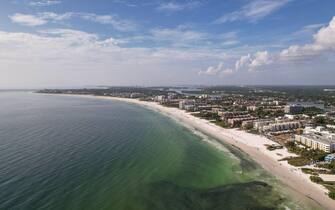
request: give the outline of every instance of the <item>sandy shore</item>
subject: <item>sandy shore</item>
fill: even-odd
[[[84,97],[91,97],[115,100],[136,104],[149,108],[162,113],[182,123],[184,123],[220,141],[233,145],[249,155],[252,159],[286,185],[299,193],[308,197],[327,209],[335,209],[335,201],[329,198],[327,194],[327,190],[322,186],[310,181],[309,175],[305,174],[298,168],[290,165],[285,161],[277,161],[285,157],[294,156],[296,155],[288,152],[285,148],[283,149],[272,151],[267,150],[265,144],[274,144],[274,142],[262,136],[252,134],[236,129],[225,129],[214,124],[206,120],[197,118],[182,110],[175,108],[171,108],[165,107],[153,102],[140,101],[135,99],[117,98],[98,96],[81,96]]]

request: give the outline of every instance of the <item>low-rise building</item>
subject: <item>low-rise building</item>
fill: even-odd
[[[242,122],[241,127],[244,129],[249,129],[253,128],[254,123],[256,120],[257,119],[253,120],[247,120]]]
[[[274,122],[273,120],[263,119],[259,119],[261,120],[254,121],[253,124],[253,128],[257,130],[261,130],[264,126],[269,125],[269,124]]]
[[[274,132],[288,130],[293,130],[298,128],[302,125],[300,125],[300,122],[296,121],[290,121],[288,122],[272,123],[268,125],[264,126],[263,125],[262,131],[265,132]]]
[[[335,141],[328,139],[321,135],[311,134],[304,134],[300,135],[295,135],[295,141],[300,143],[306,146],[315,150],[320,150],[324,151],[328,153],[335,151]]]
[[[236,117],[242,117],[248,114],[248,112],[244,111],[235,112],[223,111],[224,112],[220,111],[219,110],[218,114],[221,118],[221,120],[226,121],[229,119]]]
[[[249,121],[258,119],[258,118],[250,116],[251,115],[243,115],[245,116],[231,118],[227,121],[230,126],[233,127],[239,126],[245,121]]]
[[[314,134],[323,136],[323,137],[328,139],[333,140],[335,141],[335,133],[333,133],[329,131],[324,127],[322,126],[318,126],[314,128],[310,126],[306,126],[304,130],[304,134]]]

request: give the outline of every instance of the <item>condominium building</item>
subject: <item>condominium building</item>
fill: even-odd
[[[291,121],[289,122],[273,123],[262,127],[262,131],[265,132],[274,132],[286,130],[291,130],[299,128],[301,126],[299,121]]]
[[[194,111],[196,107],[196,105],[195,100],[181,100],[179,103],[179,109],[190,111]]]
[[[274,122],[273,120],[263,119],[259,119],[261,120],[254,121],[253,124],[253,128],[257,130],[261,130],[264,126],[269,125],[269,124]]]
[[[315,134],[320,135],[328,139],[333,140],[335,141],[335,133],[333,133],[329,131],[324,127],[322,126],[318,126],[314,128],[310,126],[309,126],[305,127],[305,128],[303,133],[306,134]]]
[[[249,121],[258,119],[258,118],[250,116],[251,115],[245,115],[241,117],[236,117],[228,119],[227,123],[228,121],[228,123],[231,127],[235,127],[240,125],[245,121]]]
[[[251,116],[247,114],[249,113],[245,111],[237,112],[233,112],[223,111],[219,111],[218,114],[221,118],[221,120],[225,121],[229,119],[239,117],[243,117],[247,115],[249,116]]]
[[[303,134],[301,135],[295,135],[295,141],[300,143],[306,146],[315,150],[320,150],[330,153],[335,151],[335,141],[327,138],[321,135],[311,134]]]
[[[164,95],[157,95],[159,96],[155,96],[154,99],[155,102],[159,102],[162,103],[166,101],[166,96]]]

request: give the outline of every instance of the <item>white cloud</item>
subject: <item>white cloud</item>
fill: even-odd
[[[236,61],[235,66],[236,71],[237,71],[243,68],[249,64],[250,62],[251,64],[251,58],[250,54],[249,54],[245,56],[241,56],[241,58],[240,59]]]
[[[251,61],[249,65],[248,66],[250,71],[257,70],[257,68],[258,68],[265,65],[271,64],[273,61],[269,52],[265,51],[259,51],[261,52],[257,52],[254,56],[250,61]]]
[[[154,29],[149,32],[153,35],[153,38],[157,40],[167,41],[186,42],[198,41],[206,39],[207,35],[204,33],[199,32],[190,30],[186,30],[178,28],[176,29],[171,29],[165,28],[161,29],[157,28],[159,29]]]
[[[157,44],[165,45],[168,44],[177,47],[188,47],[192,48],[213,47],[217,48],[231,46],[238,44],[239,42],[236,32],[229,32],[221,34],[212,34],[200,31],[195,30],[190,27],[181,25],[175,28],[155,28],[149,31],[150,35],[146,36],[136,37],[142,39],[141,41],[153,41]]]
[[[47,23],[47,21],[42,18],[31,15],[21,14],[22,13],[17,13],[9,17],[13,23],[17,23],[21,25],[30,26],[38,26],[43,25]]]
[[[92,13],[79,13],[71,12],[61,13],[47,12],[43,12],[36,15],[24,14],[18,13],[10,17],[13,22],[29,26],[37,26],[46,24],[50,21],[55,23],[71,19],[72,18],[77,18],[94,22],[96,23],[112,25],[116,30],[123,31],[131,31],[136,30],[137,24],[132,21],[128,20],[123,20],[114,15],[99,15]]]
[[[241,56],[235,63],[235,64],[234,68],[231,68],[231,73],[235,73],[244,69],[248,70],[249,71],[255,71],[259,70],[262,66],[268,65],[273,63],[274,60],[273,59],[271,54],[267,51],[259,51],[254,54],[253,55],[249,54],[245,56]]]
[[[228,32],[220,35],[218,37],[219,40],[222,40],[221,44],[224,46],[235,45],[239,43],[238,36],[237,37],[237,32],[233,31],[232,32]]]
[[[323,27],[313,36],[314,40],[313,42],[308,44],[302,45],[293,45],[279,52],[271,53],[267,51],[259,51],[253,54],[249,54],[242,56],[235,62],[235,66],[233,72],[237,72],[245,69],[249,71],[255,71],[263,69],[270,65],[288,65],[292,62],[299,61],[302,66],[304,64],[300,61],[310,62],[314,59],[317,59],[320,55],[328,53],[333,53],[335,50],[335,18],[334,16],[328,25]],[[319,23],[318,25],[312,25],[306,28],[316,28],[320,27]]]
[[[328,26],[323,27],[313,36],[314,40],[314,42],[309,44],[303,45],[293,45],[286,49],[282,50],[280,54],[280,58],[283,60],[298,60],[305,59],[309,57],[319,55],[325,52],[330,51],[334,51],[335,49],[335,17],[333,17]]]
[[[305,26],[301,29],[300,30],[295,32],[296,33],[293,33],[294,36],[309,35],[316,32],[318,30],[326,24],[310,24]]]
[[[173,12],[182,11],[182,10],[191,9],[198,7],[200,4],[200,2],[198,1],[191,1],[193,2],[179,3],[175,2],[171,2],[163,3],[157,7],[157,10]]]
[[[234,70],[230,68],[225,68],[223,62],[221,62],[217,65],[219,66],[209,66],[206,70],[198,72],[199,75],[201,75],[214,76],[219,75],[226,75],[233,74],[234,72]]]
[[[30,0],[29,5],[34,6],[49,6],[59,4],[62,2],[58,0],[33,0],[35,1],[31,1]]]
[[[257,21],[273,13],[281,8],[291,1],[292,0],[252,0],[252,1],[241,8],[241,9],[228,14],[224,15],[215,21],[215,23],[220,23],[231,22],[241,20],[246,20],[252,22]]]
[[[98,23],[103,24],[107,24],[111,25],[116,29],[122,31],[131,31],[136,30],[137,26],[133,21],[126,20],[122,20],[117,17],[118,16],[106,15],[99,15],[91,13],[77,13],[77,16],[83,19],[92,21]]]
[[[154,84],[149,81],[154,81],[156,85],[160,83],[167,83],[166,77],[174,78],[173,81],[187,82],[186,78],[192,77],[191,71],[197,72],[198,66],[213,60],[224,59],[224,54],[221,50],[205,49],[150,48],[137,47],[123,47],[119,45],[119,41],[113,37],[105,39],[101,39],[98,35],[75,30],[65,29],[50,29],[46,30],[41,30],[36,33],[17,33],[0,31],[0,74],[7,76],[0,78],[0,86],[24,84],[39,84],[44,86],[57,85],[88,84],[133,84],[144,84],[138,82],[145,82],[145,84]]]
[[[46,21],[50,20],[55,22],[60,21],[62,21],[70,19],[74,16],[74,13],[70,12],[59,14],[51,12],[43,12],[38,14],[38,17]]]

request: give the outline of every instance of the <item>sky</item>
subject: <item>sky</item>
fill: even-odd
[[[81,87],[101,85],[123,86],[214,85],[335,85],[335,0],[329,0],[145,0],[2,0],[0,6],[0,88],[40,88],[63,87]]]

